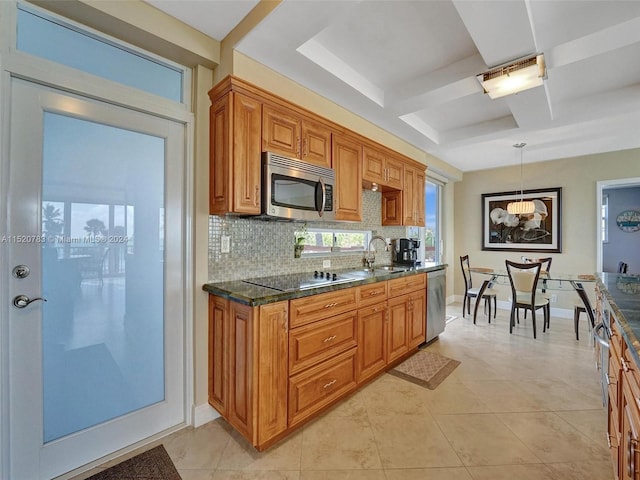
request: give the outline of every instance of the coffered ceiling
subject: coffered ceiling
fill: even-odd
[[[515,164],[521,157],[511,145],[525,141],[524,163],[640,147],[640,0],[424,0],[416,1],[394,0],[285,0],[237,44],[237,50],[387,130],[461,170],[468,171]],[[225,1],[153,0],[149,2],[220,41],[257,2],[253,0]],[[491,67],[534,53],[545,53],[548,78],[542,86],[492,101],[484,92],[475,76]]]

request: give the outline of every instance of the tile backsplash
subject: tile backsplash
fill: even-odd
[[[294,232],[300,228],[300,223],[292,222],[268,221],[230,216],[221,217],[210,215],[209,220],[209,240],[208,267],[210,283],[290,273],[310,272],[322,269],[323,260],[331,259],[331,270],[362,266],[363,253],[336,253],[308,258],[294,258]],[[363,221],[359,223],[338,222],[326,223],[311,223],[307,225],[322,228],[329,226],[341,229],[370,230],[385,238],[401,238],[406,236],[406,227],[381,227],[381,193],[363,189]],[[374,243],[377,264],[391,264],[391,252],[383,252],[379,241]],[[221,239],[223,235],[230,237],[230,253],[221,253]]]

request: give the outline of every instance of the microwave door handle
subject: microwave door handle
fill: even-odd
[[[322,217],[324,213],[325,208],[326,196],[326,188],[324,183],[321,177],[316,185],[316,207],[318,210],[319,216]],[[320,190],[321,194],[320,206],[318,207],[318,189]]]

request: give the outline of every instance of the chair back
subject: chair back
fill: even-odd
[[[469,255],[460,256],[460,261],[463,277],[465,284],[465,292],[472,288],[472,280],[471,276],[469,260]]]
[[[542,264],[541,271],[548,272],[549,274],[552,261],[552,257],[538,258],[530,258],[522,256],[521,258],[524,263],[540,263]]]
[[[628,269],[628,264],[622,261],[621,260],[618,264],[618,266],[617,273],[626,274]]]
[[[530,295],[532,307],[535,303],[535,295],[541,268],[541,263],[537,262],[525,263],[519,263],[505,260],[505,263],[511,287],[513,301],[515,302],[518,297],[518,293]]]
[[[586,292],[582,284],[577,282],[573,285],[575,285],[575,289],[579,296],[583,302],[586,309],[586,312],[589,318],[592,330],[595,327],[595,318],[593,310],[591,306],[590,301]]]

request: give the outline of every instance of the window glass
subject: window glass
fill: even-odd
[[[425,262],[440,262],[440,222],[441,200],[441,194],[442,188],[440,184],[427,180],[425,191],[425,226],[423,239],[425,258]]]
[[[131,51],[96,38],[86,33],[56,22],[45,14],[34,11],[21,4],[18,10],[17,35],[17,49],[73,68],[155,94],[182,103],[183,71],[142,55],[138,52]]]
[[[305,238],[303,255],[319,254],[321,253],[325,254],[333,252],[362,252],[366,249],[371,233],[367,231],[341,230],[339,229],[324,229],[310,228],[303,233]]]
[[[608,243],[608,194],[602,194],[601,228],[602,242],[604,243]]]

